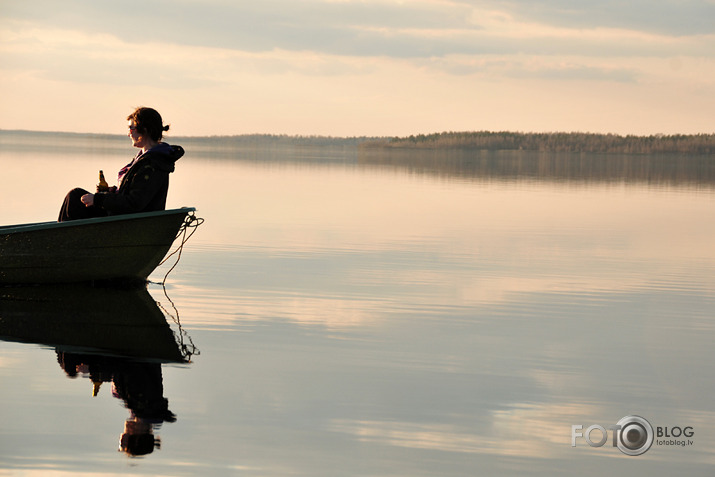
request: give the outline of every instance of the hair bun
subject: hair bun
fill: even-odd
[[[169,131],[170,127],[170,125],[166,125],[164,126],[163,126],[162,130],[165,131]]]

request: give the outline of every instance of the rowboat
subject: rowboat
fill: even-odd
[[[178,319],[178,312],[175,318],[177,329],[169,325],[165,313],[145,288],[96,287],[89,284],[62,284],[54,285],[0,287],[0,340],[6,341],[37,344],[55,349],[57,352],[121,357],[162,362],[187,362],[196,351],[189,340],[185,346]]]
[[[60,222],[47,222],[5,226],[0,226],[0,284],[35,284],[122,280],[143,282],[160,263],[182,230],[194,217],[194,208],[185,208]]]

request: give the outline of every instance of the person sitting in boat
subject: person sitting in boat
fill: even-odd
[[[152,108],[140,107],[127,117],[129,124],[128,136],[131,138],[133,146],[141,149],[132,161],[120,170],[118,176],[118,187],[112,187],[105,191],[98,191],[93,194],[84,189],[75,188],[66,195],[58,218],[59,222],[112,215],[164,210],[168,191],[169,174],[175,170],[175,162],[185,154],[182,146],[170,145],[162,141],[163,132],[169,130],[169,125],[164,126],[160,114]]]

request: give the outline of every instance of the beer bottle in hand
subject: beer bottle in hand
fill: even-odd
[[[108,183],[106,181],[102,170],[100,170],[99,173],[99,182],[97,185],[97,192],[104,192],[108,191],[109,187]]]

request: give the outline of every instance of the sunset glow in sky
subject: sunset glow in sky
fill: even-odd
[[[124,134],[127,115],[138,105],[154,106],[172,126],[172,135],[282,134],[348,136],[386,136],[451,131],[574,131],[631,134],[712,133],[715,127],[715,0],[583,0],[265,0],[259,1],[199,0],[101,2],[86,0],[0,1],[0,128]]]

